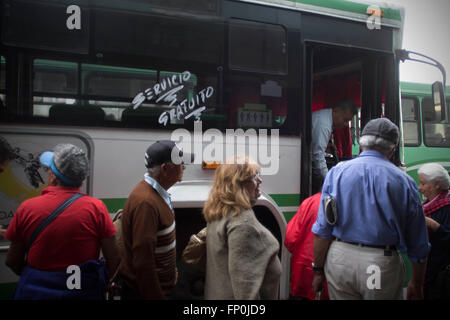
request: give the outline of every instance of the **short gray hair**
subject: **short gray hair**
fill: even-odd
[[[448,190],[450,186],[450,178],[447,170],[443,166],[438,163],[428,163],[421,166],[418,171],[418,174],[423,176],[427,182],[438,183],[442,190]]]
[[[81,184],[89,174],[89,161],[84,150],[74,145],[66,143],[55,145],[54,150],[53,162],[56,169],[66,178],[74,182],[73,186],[80,186]],[[56,175],[59,181],[63,182],[60,177]]]
[[[396,146],[396,144],[383,138],[372,135],[365,135],[360,137],[359,141],[360,147],[368,149],[374,149],[378,147],[378,148],[387,153],[391,152]]]
[[[153,178],[159,175],[161,170],[161,165],[156,165],[152,167],[147,169],[149,176]]]

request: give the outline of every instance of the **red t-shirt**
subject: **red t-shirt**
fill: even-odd
[[[314,301],[315,297],[312,287],[312,283],[314,275],[312,268],[312,263],[314,260],[314,235],[311,231],[313,225],[317,218],[321,196],[321,192],[316,194],[304,200],[300,206],[297,213],[289,222],[287,226],[285,241],[284,243],[288,251],[292,253],[291,260],[291,278],[290,282],[291,294],[294,296],[303,297]],[[329,299],[326,284],[321,299],[324,300]]]
[[[89,260],[98,259],[101,247],[101,240],[109,238],[115,234],[116,230],[105,205],[101,200],[89,196],[85,196],[76,200],[42,231],[29,250],[27,262],[32,268],[51,271],[64,270],[70,265],[77,265]],[[36,227],[63,202],[76,192],[81,192],[78,188],[51,186],[44,189],[41,196],[24,201],[17,210],[4,236],[11,241],[27,243]]]

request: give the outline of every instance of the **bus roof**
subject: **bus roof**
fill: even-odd
[[[345,0],[235,0],[237,1],[258,4],[275,7],[330,16],[362,22],[366,22],[368,17],[367,9],[374,5],[379,6],[382,11],[381,25],[401,28],[404,15],[404,9],[400,7],[383,2],[374,3],[367,0],[359,0],[355,1]],[[173,1],[165,3],[161,1],[155,1],[149,0],[147,3],[141,2],[114,0],[95,0],[89,4],[95,6],[100,7],[121,9],[145,12],[154,7],[159,7],[167,9],[171,8],[180,10]],[[190,6],[183,9],[186,14],[189,11],[201,14],[213,15],[219,13],[216,1],[204,1],[202,2],[191,2]],[[86,2],[80,0],[76,1],[72,0],[71,2]],[[59,0],[66,2],[71,0]]]
[[[240,0],[244,2],[258,3],[294,9],[295,10],[311,12],[345,18],[356,18],[360,21],[362,17],[365,22],[368,16],[367,11],[368,7],[375,5],[378,5],[382,11],[382,24],[395,24],[395,26],[400,27],[401,25],[403,14],[403,8],[383,2],[375,3],[363,0],[354,1],[346,0]]]

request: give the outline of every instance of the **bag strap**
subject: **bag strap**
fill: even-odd
[[[42,231],[59,215],[66,209],[75,201],[80,198],[84,196],[84,194],[80,193],[75,193],[67,199],[61,204],[51,213],[36,227],[31,236],[29,240],[28,244],[26,248],[26,253],[29,253],[28,252],[31,247],[33,243]]]

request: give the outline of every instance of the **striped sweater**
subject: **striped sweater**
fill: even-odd
[[[139,182],[129,196],[125,205],[122,220],[122,232],[124,247],[121,253],[122,260],[119,273],[128,288],[135,292],[140,299],[165,299],[174,287],[176,280],[176,241],[174,213],[167,204],[153,188],[143,180]]]

